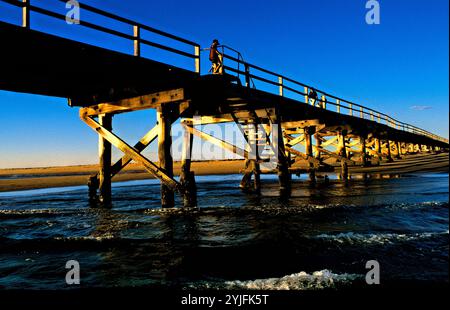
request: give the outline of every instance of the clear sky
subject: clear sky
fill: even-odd
[[[263,0],[194,1],[170,0],[161,1],[133,0],[84,0],[83,2],[200,43],[204,47],[208,47],[213,38],[218,38],[222,43],[240,50],[246,60],[342,97],[386,113],[447,138],[449,129],[449,37],[449,0],[380,0],[381,25],[369,25],[365,23],[366,0]],[[13,93],[0,91],[0,103],[3,107],[0,113],[0,168],[97,163],[97,135],[78,119],[78,109],[68,107],[65,99]],[[69,33],[60,22],[37,16],[31,19],[32,28],[59,34],[70,33],[71,38],[126,52],[131,52],[130,42],[70,26]],[[118,117],[114,129],[133,143],[154,124],[154,113],[147,111]],[[0,3],[0,20],[16,23],[20,22],[19,10]],[[34,0],[35,3],[65,14],[64,5],[54,0]],[[82,13],[81,18],[110,26],[122,31],[132,31],[128,28]],[[144,56],[170,62],[175,60],[144,50]],[[203,71],[208,69],[207,56],[203,54]]]

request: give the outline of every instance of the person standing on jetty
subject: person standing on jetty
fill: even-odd
[[[212,66],[210,70],[214,74],[223,74],[223,58],[222,54],[218,51],[219,43],[218,39],[214,39],[209,49],[210,51],[209,55],[209,59],[212,63]]]

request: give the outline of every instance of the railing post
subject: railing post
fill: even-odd
[[[378,115],[378,123],[381,123],[381,116],[379,112]]]
[[[195,58],[196,56],[195,61],[195,72],[200,74],[201,67],[200,66],[200,46],[196,45],[194,49],[195,49]]]
[[[324,95],[322,95],[321,100],[322,98],[321,107],[324,109],[326,109],[326,96]]]
[[[353,112],[352,105],[353,104],[349,103],[349,115],[352,116],[353,116]]]
[[[304,86],[305,99],[305,103],[307,104],[309,103],[309,99],[308,92],[309,90],[307,86]]]
[[[360,118],[364,119],[364,114],[363,107],[360,107]]]
[[[245,81],[246,87],[250,88],[250,71],[249,66],[246,62],[244,65],[245,69]]]
[[[23,5],[22,10],[22,27],[26,28],[30,28],[30,0],[22,0]]]
[[[133,31],[134,41],[133,39],[134,45],[134,56],[140,57],[141,52],[140,49],[140,28],[138,25],[134,25],[133,27]]]
[[[280,96],[284,96],[283,80],[283,77],[279,76],[278,78],[279,88],[279,94]]]
[[[372,121],[374,121],[374,116],[373,111],[370,111],[371,122]]]
[[[336,99],[336,105],[337,113],[340,113],[340,100],[338,99]]]

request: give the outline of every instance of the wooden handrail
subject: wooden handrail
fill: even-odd
[[[393,118],[386,114],[367,107],[330,94],[311,86],[292,79],[280,74],[246,62],[242,60],[229,55],[223,54],[224,58],[240,64],[249,69],[253,69],[272,76],[276,79],[275,81],[250,73],[249,70],[245,71],[233,68],[229,66],[224,66],[225,69],[235,73],[244,75],[248,78],[254,79],[271,85],[278,86],[280,90],[287,90],[306,97],[308,96],[307,90],[314,89],[327,98],[325,99],[318,99],[319,102],[322,102],[325,107],[329,104],[337,107],[337,113],[340,113],[341,109],[348,109],[349,112],[359,108],[359,115],[351,115],[380,123],[384,121],[386,125],[395,129],[422,135],[441,141],[448,143],[448,139],[443,138],[410,124],[405,123]],[[303,87],[304,91],[288,86],[287,82]],[[329,100],[328,98],[336,100],[334,102]],[[285,96],[284,91],[279,93]],[[347,104],[347,106],[341,104],[343,103]]]
[[[200,45],[194,42],[157,29],[105,11],[83,3],[79,3],[80,8],[85,10],[114,20],[118,22],[124,23],[133,27],[133,34],[129,34],[125,33],[86,21],[80,19],[79,24],[85,27],[132,41],[134,48],[134,55],[139,57],[141,56],[140,45],[142,44],[163,50],[189,58],[195,59],[195,72],[200,73],[199,69],[200,67]],[[22,26],[30,28],[29,18],[30,16],[30,12],[33,12],[61,20],[66,20],[66,16],[62,14],[34,5],[32,0],[27,0],[23,2],[15,0],[0,0],[0,1],[24,9]],[[140,33],[142,29],[156,34],[194,47],[194,52],[190,53],[165,45],[148,40],[142,38]],[[65,0],[59,0],[59,2],[68,2]]]

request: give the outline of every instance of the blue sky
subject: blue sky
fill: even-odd
[[[446,137],[449,131],[448,14],[449,0],[380,0],[381,12],[381,25],[369,25],[365,24],[366,0],[326,0],[258,1],[254,0],[204,1],[85,0],[86,3],[197,42],[206,48],[214,37],[223,43],[240,50],[246,60],[337,95],[387,113],[396,118]],[[97,159],[97,135],[78,119],[78,110],[68,107],[65,99],[13,93],[0,91],[0,104],[4,106],[0,115],[0,137],[2,145],[0,152],[0,168],[96,163]],[[57,34],[63,34],[75,39],[125,52],[132,52],[130,43],[75,26],[62,25],[61,22],[37,16],[31,20],[32,28]],[[118,117],[114,129],[133,143],[154,124],[154,114],[151,110]],[[0,20],[19,24],[19,11],[0,2]],[[150,50],[143,50],[144,56],[185,66],[190,64]],[[123,31],[131,31],[124,26],[92,16],[82,11],[80,17]],[[33,2],[65,14],[64,5],[54,0],[36,0]],[[203,55],[203,71],[208,69],[207,56]]]

